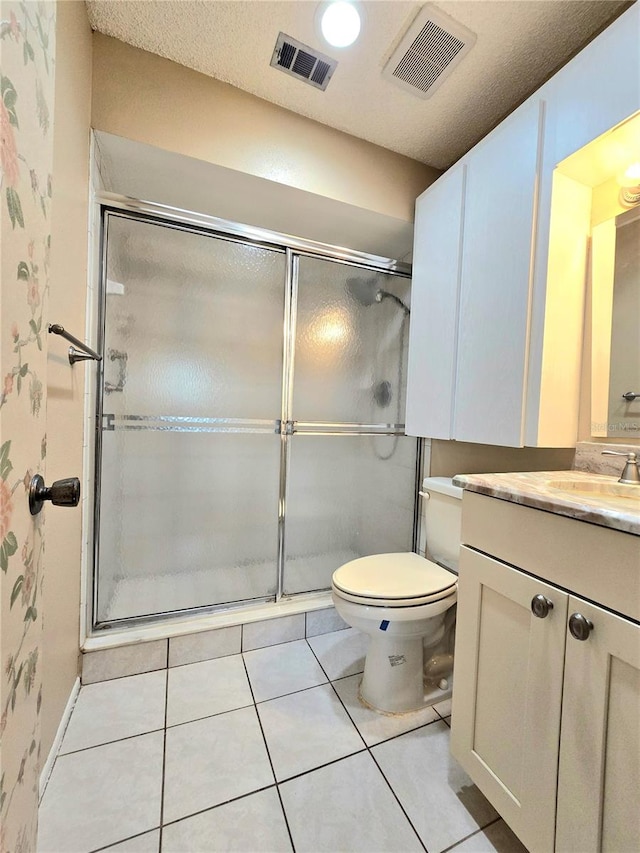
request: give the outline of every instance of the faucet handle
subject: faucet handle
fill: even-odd
[[[636,485],[640,484],[640,471],[638,467],[637,456],[637,452],[625,452],[606,450],[601,452],[602,455],[609,455],[626,457],[626,463],[618,482],[625,484],[631,484]]]

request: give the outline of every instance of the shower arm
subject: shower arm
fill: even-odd
[[[410,310],[399,297],[394,294],[382,289],[377,292],[377,300],[380,304],[384,299],[391,299],[403,309],[407,316],[410,314]]]

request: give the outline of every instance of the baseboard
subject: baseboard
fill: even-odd
[[[75,681],[69,696],[52,745],[46,760],[41,771],[39,783],[39,799],[41,800],[43,796],[65,733],[80,689],[80,678],[78,677]]]

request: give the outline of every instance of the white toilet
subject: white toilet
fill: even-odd
[[[423,528],[426,532],[426,558],[407,552],[372,555],[348,562],[335,571],[332,578],[332,596],[336,609],[345,622],[369,635],[370,640],[360,692],[361,699],[373,709],[385,713],[404,713],[442,701],[451,695],[451,677],[453,665],[453,637],[457,596],[457,568],[459,555],[462,488],[454,487],[450,478],[426,478],[423,483]]]

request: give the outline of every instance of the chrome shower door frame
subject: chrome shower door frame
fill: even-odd
[[[283,592],[286,555],[287,486],[290,464],[291,440],[294,434],[323,435],[404,435],[404,424],[341,424],[297,422],[293,420],[293,394],[299,263],[300,257],[310,257],[405,278],[412,276],[410,265],[390,259],[281,234],[204,215],[108,193],[95,196],[100,209],[100,260],[97,351],[103,356],[96,373],[96,410],[94,468],[93,565],[89,573],[92,632],[115,627],[140,625],[164,619],[240,609],[251,603],[270,602],[291,598],[303,598],[307,593],[303,592],[287,595]],[[282,400],[279,420],[254,422],[211,418],[154,418],[155,424],[145,424],[143,419],[129,417],[124,429],[147,428],[188,431],[277,433],[280,437],[280,454],[277,526],[276,594],[264,597],[220,604],[205,604],[186,609],[98,622],[98,589],[102,436],[104,429],[104,363],[106,330],[107,252],[109,219],[111,215],[219,238],[231,242],[260,247],[285,254],[282,378]],[[418,505],[415,501],[412,549],[416,550],[418,530]],[[419,439],[416,464],[416,493],[421,471],[421,443]]]

